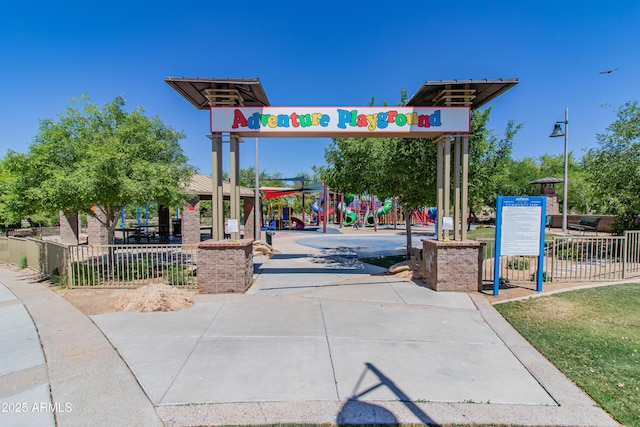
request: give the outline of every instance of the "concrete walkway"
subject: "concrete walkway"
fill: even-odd
[[[2,373],[2,385],[31,369],[40,375],[9,390],[0,387],[2,402],[20,400],[24,391],[43,389],[30,400],[69,404],[73,410],[56,414],[59,425],[161,425],[175,426],[198,425],[296,423],[431,423],[608,426],[618,425],[511,328],[482,295],[434,292],[408,281],[380,274],[380,269],[360,264],[338,252],[297,246],[295,234],[280,233],[274,245],[281,252],[272,259],[255,258],[258,272],[255,284],[246,295],[197,295],[195,306],[175,313],[108,313],[87,318],[43,285],[25,280],[13,273],[0,270],[0,279],[14,294],[0,288],[1,344],[20,341],[9,337],[22,317],[20,351],[30,357],[20,357],[25,363]],[[0,351],[1,367],[17,358],[3,344]],[[20,301],[36,323],[46,358],[46,365],[32,323]],[[9,420],[19,426],[17,414],[0,414],[0,426]],[[50,412],[46,422],[54,423]]]
[[[0,269],[0,376],[0,425],[5,426],[86,426],[94,425],[99,426],[161,426],[162,422],[154,410],[153,406],[120,356],[94,323],[63,298],[45,286],[10,270]]]

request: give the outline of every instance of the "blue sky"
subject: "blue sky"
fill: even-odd
[[[563,119],[565,106],[569,108],[569,147],[578,157],[597,143],[595,137],[616,119],[612,108],[638,98],[640,91],[640,1],[597,2],[573,1],[462,1],[277,2],[162,1],[146,2],[117,0],[109,2],[3,2],[0,23],[0,156],[10,149],[25,153],[38,131],[39,119],[52,118],[63,112],[70,98],[87,94],[100,105],[122,94],[130,109],[142,105],[149,115],[157,115],[167,124],[188,134],[181,144],[194,165],[205,175],[211,172],[208,112],[197,110],[163,81],[167,77],[259,78],[272,105],[301,106],[367,105],[373,96],[377,103],[397,104],[401,87],[412,96],[426,80],[519,78],[520,83],[493,102],[490,127],[500,135],[511,118],[524,126],[514,141],[514,158],[563,153],[563,138],[548,138],[555,121]],[[260,169],[289,176],[325,163],[323,155],[329,139],[260,139]],[[241,146],[241,167],[253,166],[255,158],[253,137]],[[617,67],[611,75],[599,73]]]

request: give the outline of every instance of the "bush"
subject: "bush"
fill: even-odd
[[[513,270],[526,270],[530,268],[530,262],[529,258],[523,257],[516,257],[509,259],[507,263],[507,268]]]
[[[557,251],[557,258],[563,260],[572,260],[574,261],[578,259],[580,255],[581,251],[576,246],[570,245],[572,246],[565,246],[565,248],[563,248]]]
[[[190,284],[192,280],[191,279],[196,276],[196,271],[189,266],[180,266],[173,264],[171,264],[164,267],[162,271],[162,278],[164,282],[168,285],[173,286],[182,286]]]
[[[49,280],[55,285],[58,286],[63,286],[67,283],[64,277],[60,275],[59,270],[57,267],[51,272]]]
[[[552,279],[551,275],[546,272],[543,272],[542,277],[542,281],[545,282],[550,282],[553,280]],[[537,272],[533,272],[530,277],[530,281],[532,281],[536,282],[537,280]]]
[[[612,223],[611,228],[611,233],[620,236],[624,235],[624,232],[635,228],[635,222],[637,215],[634,213],[626,212],[622,212],[615,217]]]
[[[99,283],[99,277],[96,270],[93,266],[80,262],[76,262],[71,264],[71,272],[72,284],[76,286],[93,286]]]
[[[19,267],[20,269],[24,269],[28,267],[28,261],[26,256],[22,256],[20,259],[19,263]]]

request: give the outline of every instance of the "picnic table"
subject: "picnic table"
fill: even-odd
[[[149,231],[148,227],[144,227],[140,227],[126,228],[120,228],[123,233],[123,237],[126,243],[129,243],[129,239],[132,238],[138,243],[145,237],[148,243],[150,243],[150,238],[155,236],[155,231]]]

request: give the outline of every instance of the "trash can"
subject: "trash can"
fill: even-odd
[[[270,245],[274,245],[272,243],[272,236],[276,234],[275,231],[271,230],[267,230],[265,234],[266,234],[266,243]]]
[[[173,231],[173,235],[176,236],[182,235],[181,234],[181,218],[177,218],[172,220]]]

